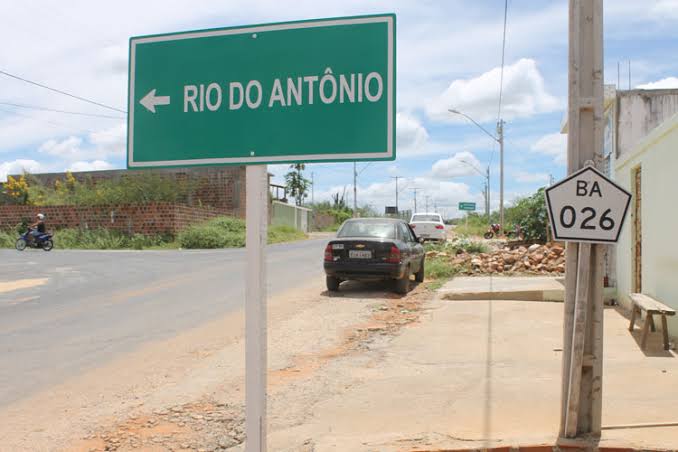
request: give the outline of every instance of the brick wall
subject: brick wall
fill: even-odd
[[[209,207],[200,207],[166,203],[154,203],[142,205],[99,206],[44,206],[40,207],[32,206],[0,205],[0,229],[6,230],[12,229],[24,219],[34,222],[37,213],[44,213],[46,217],[47,229],[54,230],[65,228],[97,229],[101,228],[117,230],[127,233],[138,233],[147,235],[156,234],[167,234],[174,235],[191,224],[209,219],[219,215],[233,215],[237,212]]]
[[[189,179],[198,182],[195,192],[182,201],[185,205],[197,207],[208,206],[227,211],[238,217],[244,218],[246,201],[245,182],[245,166],[225,166],[223,167],[203,167],[176,169],[158,169],[139,171],[117,170],[78,172],[72,173],[75,178],[82,182],[90,180],[95,183],[102,180],[113,180],[136,175],[149,173],[172,179],[177,181]],[[65,173],[31,174],[44,185],[53,187],[55,182],[65,178]]]

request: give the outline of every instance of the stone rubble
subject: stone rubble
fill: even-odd
[[[505,246],[491,252],[474,254],[459,250],[457,254],[434,251],[430,251],[426,253],[427,258],[448,258],[452,264],[460,268],[460,273],[469,275],[482,274],[508,274],[560,275],[565,273],[565,249],[564,244],[557,242],[552,242],[544,245],[534,244],[528,247],[520,246],[513,248]]]

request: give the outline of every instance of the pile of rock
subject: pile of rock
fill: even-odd
[[[528,247],[522,246],[511,248],[507,246],[489,253],[470,254],[465,252],[450,256],[446,253],[432,252],[427,253],[428,257],[438,257],[449,258],[453,265],[460,267],[462,273],[471,274],[489,274],[493,273],[512,274],[527,274],[556,275],[565,273],[565,252],[564,245],[560,243],[549,243],[544,245],[535,244]]]

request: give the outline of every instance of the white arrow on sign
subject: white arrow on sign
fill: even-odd
[[[156,113],[155,106],[158,105],[170,105],[170,96],[156,96],[156,89],[154,88],[141,99],[140,102],[145,108],[153,113]]]

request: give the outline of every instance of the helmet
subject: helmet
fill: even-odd
[[[41,213],[38,213],[37,216],[38,219],[43,220],[45,217],[45,215]]]

